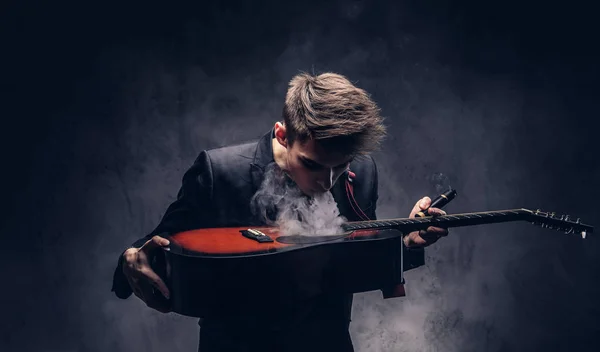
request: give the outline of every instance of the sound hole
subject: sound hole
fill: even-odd
[[[288,244],[309,244],[332,241],[344,238],[348,236],[345,234],[343,235],[326,235],[316,236],[318,235],[313,236],[299,235],[281,236],[276,238],[276,241],[281,243]]]

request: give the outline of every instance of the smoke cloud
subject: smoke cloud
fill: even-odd
[[[310,197],[303,194],[292,179],[275,163],[271,163],[265,168],[264,179],[259,190],[255,194],[251,200],[251,208],[255,216],[257,216],[268,225],[279,227],[282,235],[326,236],[343,233],[341,225],[348,220],[341,215],[334,199],[330,192],[321,193]]]
[[[442,193],[451,189],[452,189],[448,176],[440,172],[438,173],[434,173],[428,176],[428,178],[427,178],[435,192],[436,193]]]

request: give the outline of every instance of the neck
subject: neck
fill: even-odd
[[[276,138],[273,138],[272,141],[273,156],[276,164],[278,165],[281,170],[286,171],[287,169],[287,157],[286,148],[281,145],[277,140]]]

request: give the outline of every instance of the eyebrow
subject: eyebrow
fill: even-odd
[[[300,156],[303,160],[312,164],[314,164],[314,166],[319,167],[325,168],[325,166],[309,158],[304,156]],[[336,167],[344,165],[348,163],[352,160],[352,158],[347,161],[338,165],[333,167]]]

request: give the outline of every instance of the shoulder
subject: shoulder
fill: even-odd
[[[214,169],[226,169],[231,168],[243,163],[249,163],[253,160],[256,149],[257,143],[256,141],[212,148],[203,150],[197,155],[192,167]]]
[[[376,163],[374,159],[370,154],[366,156],[362,156],[352,161],[349,168],[355,175],[354,180],[356,186],[363,188],[367,188],[374,185],[372,184],[377,181],[378,176]]]
[[[376,208],[378,197],[378,177],[376,164],[374,158],[370,156],[362,156],[351,162],[349,169],[351,173],[349,176],[352,186],[351,191],[354,198],[363,214],[366,214],[366,217],[372,220],[376,219]],[[361,220],[360,215],[357,219],[354,215],[357,210],[351,211],[349,207],[347,216],[356,220]],[[345,193],[349,192],[347,187]]]
[[[204,173],[209,175],[211,186],[215,192],[219,189],[241,190],[246,188],[251,182],[251,165],[254,160],[257,147],[257,141],[251,141],[242,143],[235,144],[203,150],[199,155],[194,165]]]
[[[250,142],[246,142],[202,150],[197,156],[192,166],[186,172],[184,176],[184,181],[187,179],[200,181],[201,185],[212,186],[217,182],[229,179],[238,179],[247,174],[255,154],[257,143],[255,140]]]
[[[349,170],[354,174],[350,176],[353,186],[355,195],[360,204],[368,208],[375,205],[374,204],[378,198],[378,175],[376,163],[373,157],[369,155],[370,156],[362,156],[351,162]]]
[[[219,170],[222,169],[227,169],[236,168],[242,165],[248,165],[254,158],[257,146],[257,141],[250,141],[221,147],[204,150],[203,152],[210,161],[212,165],[213,169]]]

